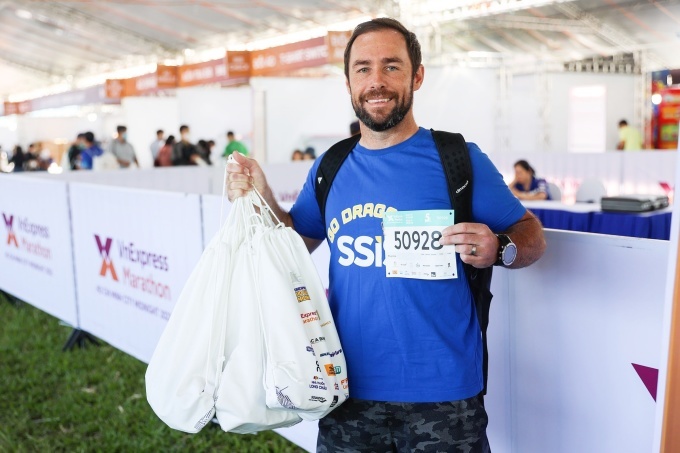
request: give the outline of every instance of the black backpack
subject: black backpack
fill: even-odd
[[[448,189],[452,207],[455,211],[455,223],[472,222],[472,169],[468,150],[463,136],[459,134],[433,130],[432,134],[440,157],[447,181]],[[483,366],[484,388],[483,393],[486,394],[488,371],[487,329],[489,320],[489,313],[492,296],[490,289],[492,274],[492,267],[478,269],[463,263],[464,270],[474,300],[477,317],[482,334],[483,348]],[[325,211],[326,201],[334,178],[346,158],[360,139],[360,135],[356,135],[337,143],[321,156],[321,162],[316,173],[315,193],[322,217],[325,226]]]

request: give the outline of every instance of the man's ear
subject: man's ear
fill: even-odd
[[[413,91],[417,91],[422,85],[424,78],[424,66],[421,64],[413,77]]]

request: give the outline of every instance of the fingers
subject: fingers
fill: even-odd
[[[257,161],[237,153],[233,153],[234,160],[227,163],[227,192],[229,200],[232,201],[237,198],[245,195],[255,187],[261,194],[265,194],[268,187],[265,176]]]
[[[445,228],[442,232],[442,237],[439,242],[444,245],[453,245],[460,258],[464,263],[473,265],[474,267],[483,268],[495,264],[498,247],[498,240],[495,234],[484,224],[470,223],[461,223]]]

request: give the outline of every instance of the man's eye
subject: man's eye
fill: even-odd
[[[368,68],[367,68],[363,67],[365,68],[360,68],[356,71],[359,73],[364,73],[368,72]]]
[[[389,71],[393,71],[398,70],[398,67],[394,66],[388,66],[386,69]]]

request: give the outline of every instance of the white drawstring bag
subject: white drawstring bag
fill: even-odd
[[[348,385],[345,359],[326,296],[325,290],[304,242],[296,232],[282,226],[266,230],[252,239],[255,252],[254,274],[259,282],[256,286],[261,305],[266,356],[265,386],[267,394],[267,405],[271,408],[294,410],[305,420],[319,420],[348,398]]]
[[[259,195],[252,193],[235,201],[227,221],[207,247],[184,288],[156,348],[146,373],[147,399],[158,416],[173,429],[196,433],[216,415],[223,430],[242,434],[294,425],[303,419],[318,420],[348,398],[345,360],[320,279],[302,240],[293,230],[275,221],[270,209]]]
[[[197,432],[213,418],[217,386],[219,342],[213,341],[212,336],[224,329],[226,318],[226,300],[230,286],[228,279],[231,269],[232,256],[245,237],[245,232],[234,216],[230,216],[225,224],[207,246],[179,296],[169,320],[159,340],[148,366],[145,378],[146,382],[147,400],[158,417],[172,428],[187,432]]]
[[[229,424],[221,424],[223,429],[238,432],[251,432],[293,425],[301,420],[296,414],[271,410],[266,407],[262,377],[264,370],[259,309],[255,297],[248,297],[248,290],[252,290],[247,253],[246,231],[248,211],[244,208],[251,205],[249,198],[240,198],[235,201],[227,221],[207,247],[183,289],[151,359],[146,374],[147,400],[156,414],[171,428],[192,433],[200,431],[215,415],[217,403],[219,408],[229,407],[234,416]],[[229,401],[217,401],[225,363],[231,368],[241,371],[223,386],[232,390]],[[242,424],[246,429],[238,430]],[[245,289],[241,295],[239,288]]]
[[[255,189],[249,196],[252,204],[242,207],[247,211],[246,246],[238,250],[247,257],[248,266],[237,266],[234,270],[234,279],[243,282],[250,280],[250,285],[234,285],[231,299],[240,301],[237,307],[229,304],[227,347],[227,362],[218,391],[216,415],[224,431],[247,433],[262,430],[259,426],[242,422],[241,405],[234,401],[252,399],[236,384],[253,375],[263,376],[261,390],[266,393],[266,406],[280,413],[293,414],[308,420],[318,420],[346,400],[348,396],[345,361],[322,284],[307,248],[298,234],[278,221]],[[238,313],[247,303],[256,306],[259,312],[257,319],[232,314],[232,309]],[[241,332],[254,332],[258,326],[262,335],[258,338],[248,335],[248,341],[237,342],[231,337]],[[263,364],[252,360],[251,347],[263,350]],[[238,326],[230,324],[234,319],[238,320]],[[265,370],[254,370],[260,364]]]

